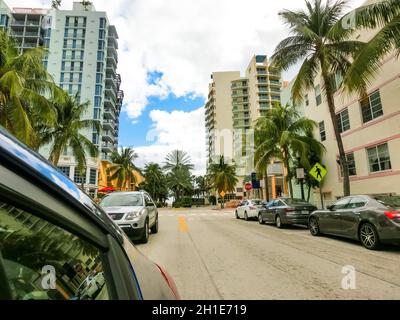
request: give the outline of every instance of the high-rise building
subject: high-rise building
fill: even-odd
[[[206,106],[206,127],[209,162],[215,159],[215,155],[223,155],[227,161],[232,160],[236,165],[239,181],[236,187],[235,194],[227,195],[228,198],[237,197],[241,198],[247,195],[244,189],[244,182],[249,179],[254,171],[254,126],[257,119],[264,114],[268,109],[273,108],[275,103],[280,103],[280,92],[282,84],[280,73],[270,65],[266,55],[255,55],[251,60],[245,72],[245,76],[241,77],[240,72],[216,72],[211,75],[213,80],[209,87],[209,94]],[[269,192],[272,197],[286,192],[283,176],[283,166],[279,162],[270,164],[269,173]],[[253,196],[262,196],[261,192],[253,193]]]
[[[76,168],[77,164],[70,150],[66,149],[60,159],[59,166],[61,170],[78,184],[84,184],[86,190],[92,194],[96,194],[100,160],[110,160],[110,155],[118,146],[119,115],[121,110],[124,95],[121,89],[121,76],[116,72],[118,64],[118,36],[116,28],[109,23],[106,12],[96,11],[92,4],[84,5],[80,2],[74,2],[72,10],[39,9],[33,8],[8,8],[4,2],[0,0],[0,25],[6,28],[11,36],[17,40],[20,50],[41,46],[49,50],[43,62],[49,73],[57,84],[71,95],[77,95],[81,103],[89,101],[90,105],[83,118],[98,120],[102,123],[102,129],[100,133],[93,128],[82,132],[87,138],[98,146],[100,156],[96,158],[87,157],[86,176],[82,177]],[[50,146],[45,146],[39,151],[45,156],[49,156]]]

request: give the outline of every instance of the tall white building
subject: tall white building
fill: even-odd
[[[41,46],[48,48],[49,52],[44,61],[48,71],[58,85],[71,95],[78,95],[82,103],[89,101],[90,105],[83,118],[99,120],[102,124],[102,132],[98,132],[93,128],[82,133],[99,147],[99,158],[92,158],[88,156],[86,176],[82,177],[75,168],[77,164],[70,150],[66,150],[60,159],[59,166],[61,170],[78,184],[84,183],[86,190],[92,194],[96,194],[100,160],[110,160],[110,154],[118,147],[119,116],[123,101],[123,92],[120,88],[121,84],[121,77],[116,72],[118,64],[118,36],[116,28],[109,23],[106,12],[96,11],[93,5],[83,6],[81,2],[74,2],[72,10],[39,9],[31,8],[16,8],[10,9],[4,2],[0,0],[0,27],[6,28],[10,34],[17,40],[20,50]],[[39,151],[47,157],[50,149],[48,145]]]

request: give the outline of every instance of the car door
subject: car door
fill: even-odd
[[[264,210],[262,212],[263,218],[264,218],[266,222],[272,222],[271,215],[272,217],[271,212],[272,212],[271,209],[273,207],[274,201],[271,201],[267,203]]]
[[[153,226],[155,222],[156,218],[156,208],[150,197],[146,194],[144,196],[145,200],[145,204],[148,211],[149,217],[149,222],[150,226]]]
[[[273,200],[272,202],[271,200],[271,205],[268,207],[267,212],[267,216],[268,222],[272,223],[276,222],[275,221],[276,208],[279,203],[279,200]]]
[[[321,211],[320,216],[319,222],[321,231],[327,233],[338,235],[342,235],[342,229],[341,214],[346,207],[350,200],[350,196],[337,201],[331,206],[329,210]]]
[[[353,196],[350,200],[345,209],[340,211],[341,223],[341,234],[346,237],[357,238],[358,228],[359,223],[360,219],[360,213],[367,204],[368,200],[364,197],[358,196]]]

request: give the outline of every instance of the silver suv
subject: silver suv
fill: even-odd
[[[156,206],[148,193],[144,191],[136,191],[134,192],[118,192],[112,193],[104,198],[101,202],[100,205],[122,230],[133,240],[138,240],[143,243],[147,243],[149,238],[149,229],[153,235],[158,232],[158,212]]]

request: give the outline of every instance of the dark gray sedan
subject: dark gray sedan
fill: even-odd
[[[359,240],[366,248],[371,250],[379,248],[381,243],[393,243],[400,242],[400,196],[384,197],[373,197],[362,195],[351,196],[340,199],[326,210],[319,210],[314,212],[309,219],[309,228],[312,235],[317,236],[321,234],[327,234]]]
[[[266,204],[264,208],[259,210],[258,218],[259,224],[270,223],[275,223],[278,228],[282,228],[286,225],[298,224],[301,225],[307,225],[309,216],[313,211],[318,210],[315,206],[303,200],[294,198],[278,198],[280,199],[273,200]]]

